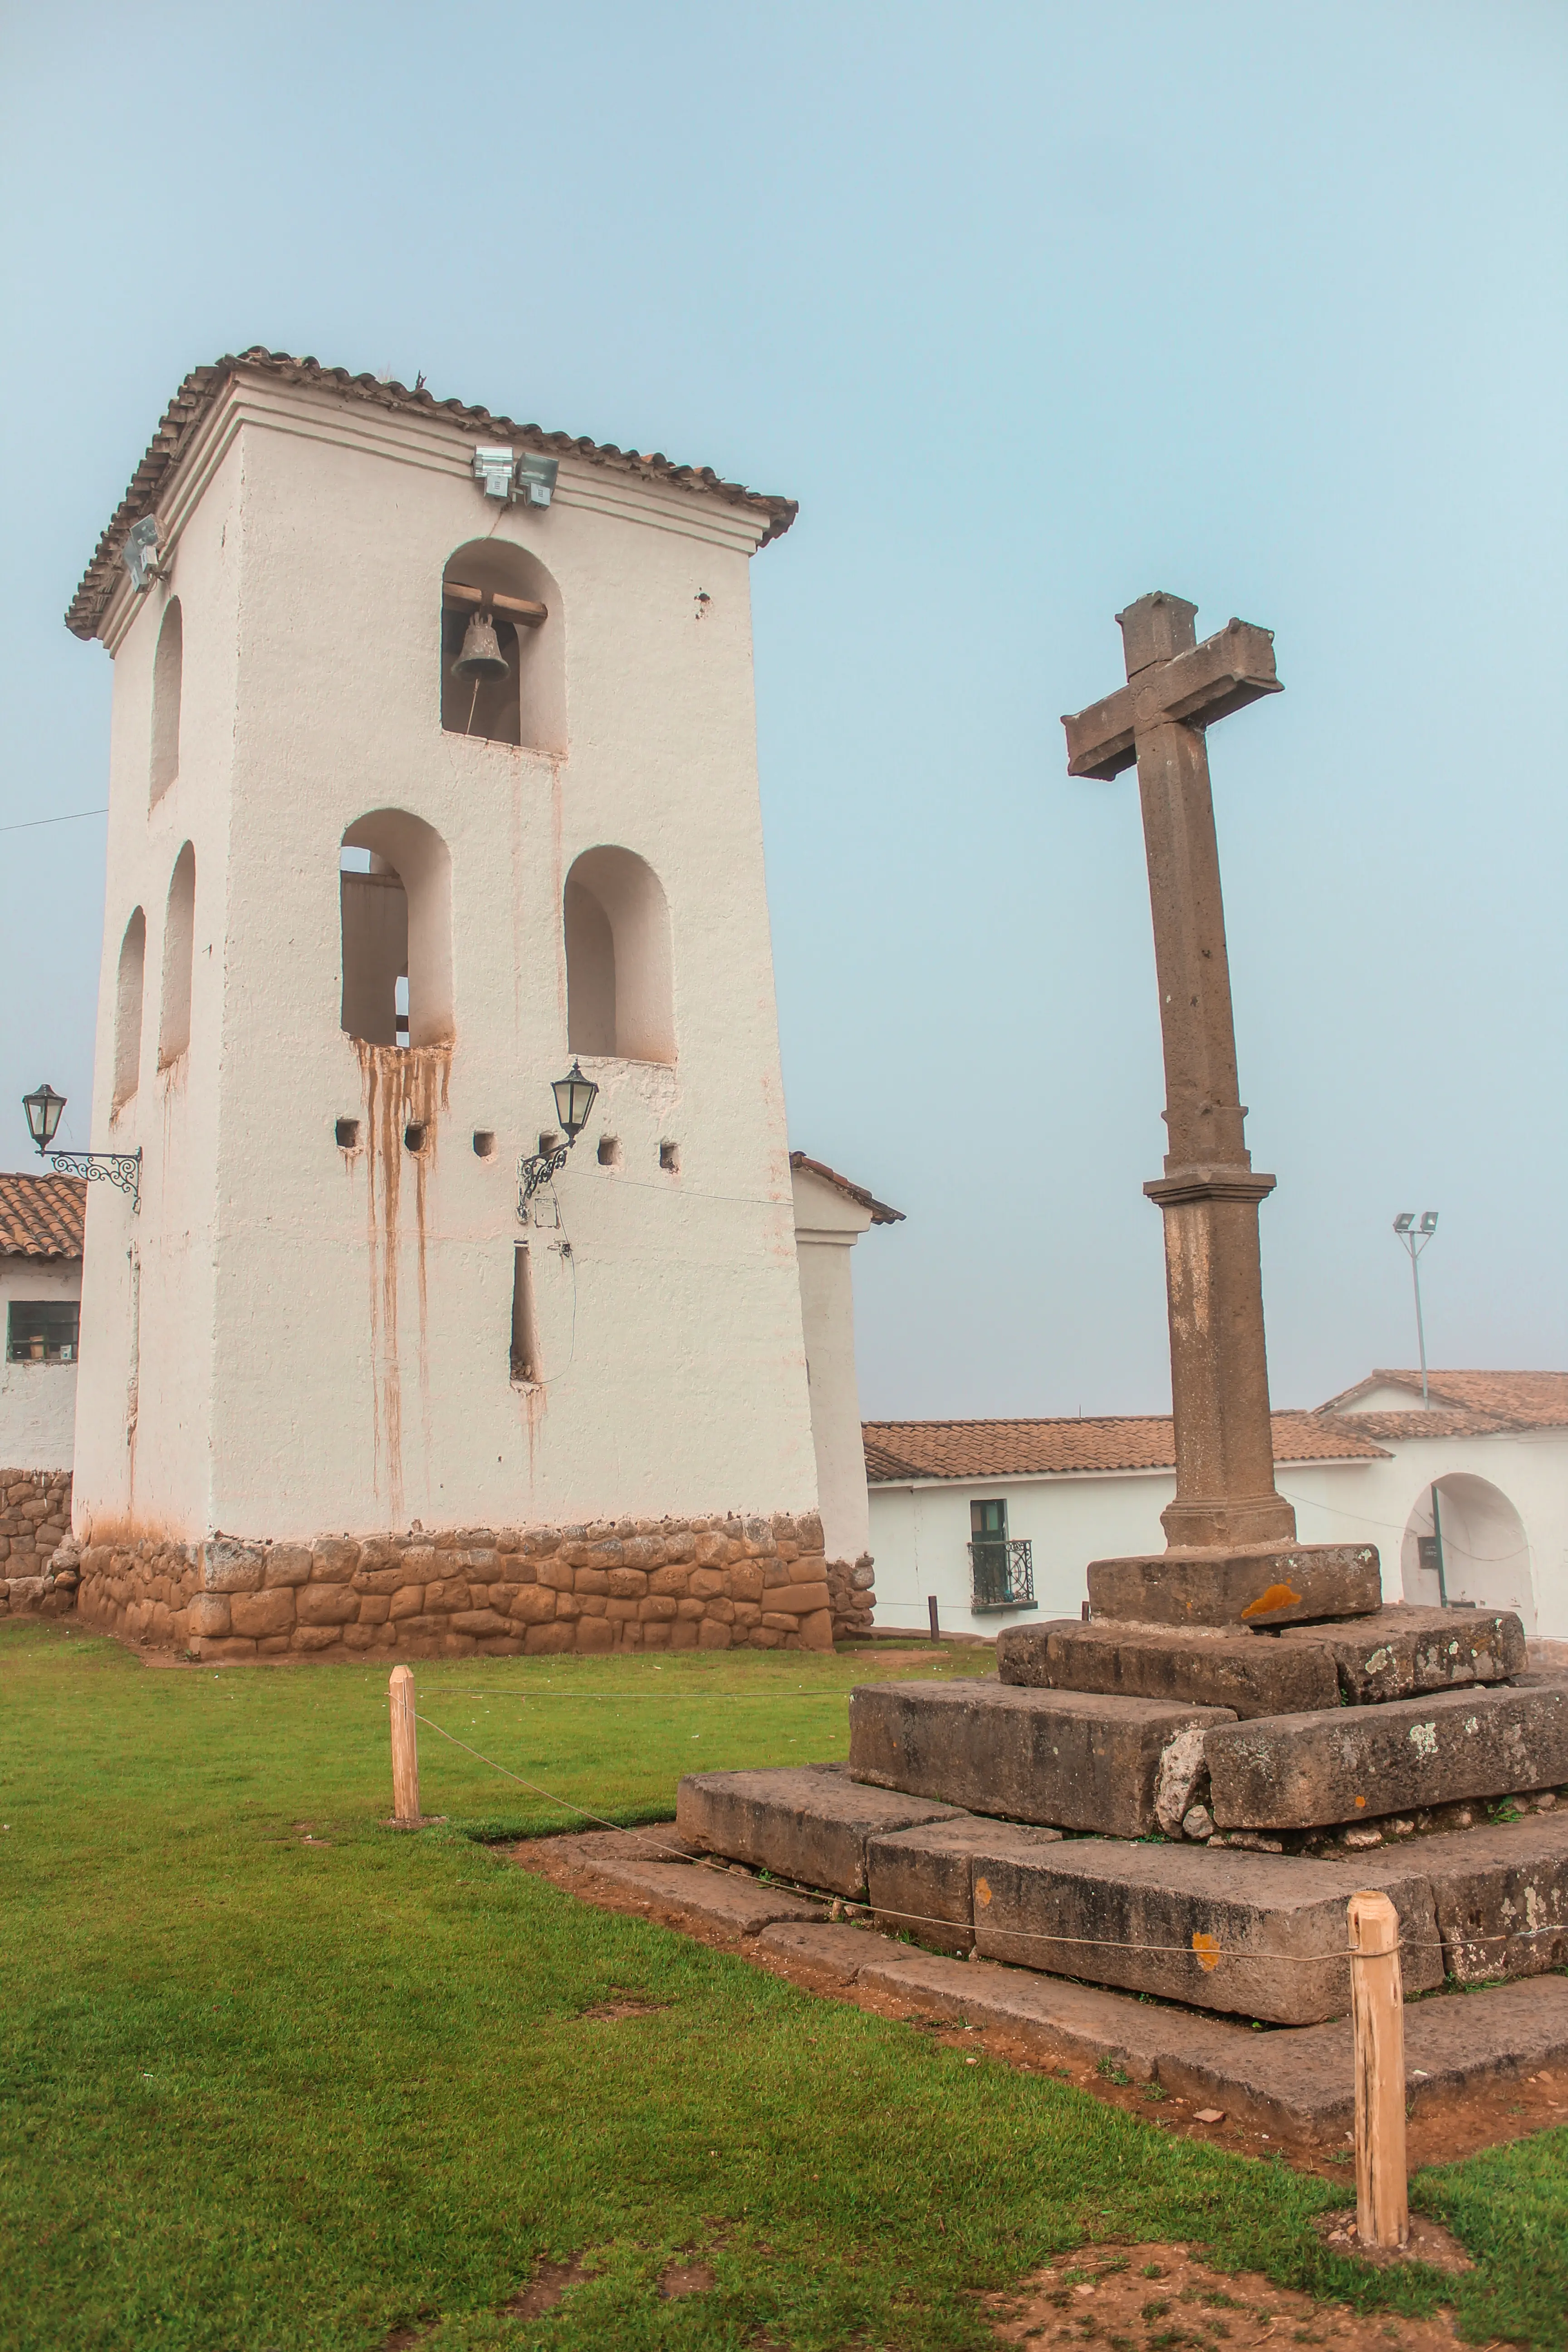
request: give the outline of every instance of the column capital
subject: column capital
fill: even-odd
[[[1145,1182],[1142,1189],[1146,1196],[1163,1207],[1208,1200],[1260,1203],[1277,1186],[1276,1177],[1244,1165],[1187,1166],[1169,1171],[1161,1178]]]

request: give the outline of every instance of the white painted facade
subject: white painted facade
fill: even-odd
[[[854,1564],[870,1552],[869,1517],[855,1353],[851,1250],[874,1222],[893,1222],[897,1214],[873,1202],[860,1189],[831,1177],[796,1154],[793,1170],[795,1219],[819,1506],[826,1559]]]
[[[1372,1541],[1380,1549],[1385,1598],[1436,1605],[1436,1573],[1422,1567],[1417,1538],[1432,1533],[1431,1489],[1436,1484],[1448,1600],[1517,1610],[1531,1637],[1568,1638],[1568,1429],[1538,1429],[1488,1435],[1376,1436],[1388,1458],[1278,1465],[1278,1488],[1294,1504],[1301,1542]],[[1174,1494],[1173,1470],[1058,1474],[1016,1478],[944,1478],[872,1486],[869,1491],[870,1549],[877,1559],[878,1626],[926,1628],[930,1597],[937,1597],[942,1628],[992,1638],[1006,1624],[1080,1615],[1089,1560],[1163,1551],[1160,1513]],[[975,1612],[968,1567],[972,1502],[999,1498],[1007,1504],[1007,1535],[1031,1542],[1037,1608],[1032,1611]]]
[[[756,779],[748,567],[767,517],[733,499],[566,455],[547,510],[488,500],[471,471],[475,430],[238,368],[159,491],[160,577],[139,597],[122,579],[100,627],[114,658],[106,926],[92,1141],[143,1153],[141,1213],[100,1186],[89,1203],[74,1510],[78,1536],[309,1538],[323,1531],[812,1509],[817,1501]],[[517,641],[521,744],[444,730],[443,577],[534,596],[549,617]],[[517,1217],[517,1162],[556,1126],[551,1093],[581,1033],[583,1066],[601,1087],[590,1125],[525,1227]],[[407,969],[409,1046],[346,1034],[343,926],[384,958],[368,994]],[[584,971],[613,934],[614,980],[568,997],[568,951]],[[406,899],[406,946],[373,891],[390,865]],[[527,1293],[525,1375],[514,1376],[519,1286]],[[341,882],[344,844],[373,876]]]
[[[0,1364],[0,1469],[53,1473],[69,1470],[72,1461],[78,1374],[77,1360],[12,1360],[12,1304],[60,1303],[80,1300],[81,1260],[0,1254],[0,1334],[5,1335],[5,1353]]]

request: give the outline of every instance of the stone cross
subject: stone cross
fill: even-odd
[[[1257,1209],[1276,1181],[1253,1170],[1244,1139],[1220,881],[1205,729],[1215,720],[1279,690],[1271,632],[1237,621],[1197,645],[1193,604],[1159,592],[1142,598],[1117,616],[1124,639],[1127,685],[1065,721],[1070,775],[1109,779],[1137,764],[1152,913],[1167,1096],[1164,1175],[1143,1188],[1163,1211],[1176,1461],[1176,1496],[1162,1517],[1171,1551],[1269,1550],[1294,1542],[1295,1513],[1274,1486]]]

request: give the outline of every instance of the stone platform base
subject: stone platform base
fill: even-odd
[[[737,1866],[716,1870],[677,1832],[652,1828],[532,1842],[515,1850],[515,1861],[563,1874],[584,1893],[612,1906],[656,1915],[689,1930],[737,1943],[743,1956],[780,1968],[816,1990],[883,2005],[889,2000],[914,2016],[995,2030],[1052,2065],[1062,2059],[1110,2068],[1139,2084],[1156,2083],[1173,2096],[1206,2103],[1278,2139],[1342,2142],[1353,2125],[1353,2053],[1349,2020],[1258,2032],[1246,2024],[984,1959],[960,1959],[875,1932],[869,1922],[832,1924],[827,1895],[801,1895]],[[1414,2117],[1452,2097],[1568,2066],[1568,1979],[1555,1977],[1417,2001],[1405,2012],[1407,2102]]]
[[[1542,1974],[1568,1967],[1568,1807],[1533,1811],[1510,1824],[1409,1838],[1345,1862],[1106,1838],[1061,1838],[851,1780],[841,1766],[687,1776],[679,1786],[677,1835],[688,1848],[741,1862],[795,1885],[867,1903],[879,1919],[919,1942],[1212,2011],[1296,2027],[1342,2016],[1350,2003],[1344,1906],[1360,1888],[1387,1891],[1400,1913],[1406,1993]]]
[[[72,1486],[71,1473],[0,1469],[0,1615],[64,1614],[75,1607],[75,1572],[55,1580],[48,1574],[52,1556],[69,1532]]]
[[[326,1536],[309,1545],[240,1541],[221,1536],[190,1547],[149,1540],[88,1546],[79,1556],[79,1618],[88,1627],[140,1643],[223,1662],[353,1654],[401,1657],[733,1648],[823,1650],[870,1629],[875,1598],[868,1559],[850,1566],[825,1561],[820,1520],[814,1515],[630,1521],[529,1530],[483,1528],[351,1538]]]

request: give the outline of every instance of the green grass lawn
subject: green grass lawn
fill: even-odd
[[[314,2352],[379,2346],[395,2327],[425,2324],[438,2352],[511,2346],[967,2347],[988,2340],[972,2298],[1089,2237],[1173,2238],[1310,2291],[1415,2313],[1453,2291],[1428,2273],[1373,2276],[1320,2246],[1309,2218],[1346,2190],[1163,2133],[1047,2077],[1016,2074],[646,1924],[588,1908],[487,1850],[480,1837],[582,1824],[421,1727],[423,1800],[447,1825],[402,1836],[380,1825],[390,1805],[384,1666],[154,1671],[100,1639],[35,1624],[0,1626],[0,2344],[12,2348]],[[841,1756],[849,1685],[888,1669],[875,1657],[679,1655],[418,1666],[421,1711],[565,1803],[624,1822],[668,1815],[681,1770]],[[1415,2201],[1460,2233],[1480,2264],[1456,2290],[1464,2335],[1568,2347],[1568,2131],[1555,2131],[1417,2180]],[[584,2257],[593,2276],[542,2320],[496,2317],[538,2261]],[[672,2252],[700,2249],[718,2276],[710,2292],[665,2303],[655,2282]],[[582,2012],[626,1993],[659,2006],[613,2022]],[[922,1656],[913,1673],[973,1672],[973,1652]]]

